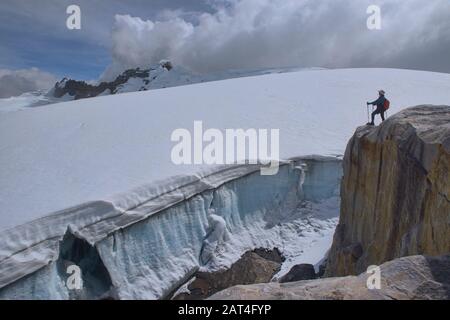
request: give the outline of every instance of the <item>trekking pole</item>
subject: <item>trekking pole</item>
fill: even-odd
[[[370,122],[369,115],[369,104],[367,104],[366,107],[367,111],[367,115],[368,123]]]

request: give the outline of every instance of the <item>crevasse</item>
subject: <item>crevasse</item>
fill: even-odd
[[[337,203],[333,202],[327,209],[327,199],[338,199],[337,192],[342,174],[341,161],[335,158],[321,157],[303,157],[282,164],[276,176],[263,176],[256,170],[249,171],[188,196],[184,193],[184,200],[178,200],[148,216],[142,214],[144,204],[133,209],[134,217],[117,215],[113,209],[103,209],[109,213],[103,220],[86,224],[81,228],[72,222],[63,236],[44,240],[50,243],[40,250],[50,252],[45,259],[34,264],[30,262],[30,255],[26,255],[28,263],[35,267],[13,272],[12,267],[19,266],[24,250],[38,250],[40,242],[16,251],[13,256],[3,258],[0,268],[4,285],[0,289],[0,299],[157,299],[167,297],[199,269],[214,270],[230,266],[244,251],[259,247],[272,248],[277,245],[284,254],[302,244],[301,238],[306,237],[304,227],[314,214],[323,209],[331,210],[333,216],[337,216]],[[67,267],[74,264],[81,269],[82,289],[69,289],[72,275],[67,273]],[[92,210],[103,208],[96,203]],[[120,221],[106,223],[107,219]],[[103,225],[114,225],[114,228],[107,228]],[[331,217],[324,213],[323,219]]]

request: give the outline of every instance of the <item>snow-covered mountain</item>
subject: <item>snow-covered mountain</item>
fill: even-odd
[[[56,83],[54,87],[49,91],[41,91],[26,93],[19,96],[5,99],[0,99],[0,113],[10,112],[20,110],[29,107],[37,107],[49,104],[107,95],[152,90],[220,80],[261,75],[267,74],[293,72],[301,70],[319,70],[322,68],[309,68],[305,69],[292,67],[288,68],[257,69],[245,70],[231,70],[208,74],[196,74],[191,72],[180,66],[173,66],[171,62],[167,60],[163,60],[159,64],[145,68],[140,68],[128,69],[111,81],[103,81],[89,82],[66,78]]]
[[[91,273],[85,283],[101,282],[100,292],[85,289],[88,297],[98,297],[112,292],[118,298],[158,298],[166,296],[198,268],[217,268],[231,263],[244,251],[258,246],[279,247],[289,261],[317,263],[330,244],[339,204],[335,192],[339,184],[340,170],[339,158],[356,127],[367,122],[366,101],[375,99],[378,89],[383,88],[391,102],[390,115],[409,106],[421,104],[446,104],[450,99],[450,74],[390,69],[343,69],[339,70],[308,70],[279,74],[270,74],[141,92],[104,96],[48,105],[0,115],[0,297],[71,298],[71,293],[64,285],[63,265],[72,259],[70,248],[79,246],[89,254],[82,263],[102,270],[100,280]],[[278,175],[264,178],[254,166],[178,165],[171,162],[172,133],[181,127],[191,131],[196,120],[202,120],[205,129],[214,128],[222,131],[228,128],[280,129],[280,156],[283,162]],[[213,232],[212,215],[221,216],[225,224],[220,235]],[[200,259],[206,246],[211,261],[204,265]],[[330,156],[324,158],[309,155]]]
[[[181,67],[175,69],[169,61],[164,61],[156,66],[145,69],[138,68],[126,70],[112,81],[103,81],[97,84],[93,84],[65,78],[55,84],[54,88],[48,94],[57,98],[67,97],[75,100],[113,94],[141,91],[184,85],[201,80],[196,78]]]

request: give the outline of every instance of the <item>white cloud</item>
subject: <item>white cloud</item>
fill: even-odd
[[[169,20],[161,22],[144,21],[139,18],[126,15],[116,15],[115,19],[115,23],[112,34],[112,55],[113,63],[105,73],[104,78],[109,79],[125,69],[139,66],[143,67],[157,63],[161,60],[173,56],[175,51],[178,49],[182,50],[185,41],[194,31],[193,25],[177,17],[173,17]]]
[[[355,67],[376,66],[436,69],[443,65],[450,69],[447,57],[435,51],[450,48],[449,32],[450,28],[450,7],[447,0],[413,0],[407,1],[387,0],[225,0],[209,0],[217,7],[217,12],[199,14],[195,25],[185,20],[182,11],[165,12],[163,21],[151,21],[129,16],[117,15],[112,35],[112,65],[105,71],[104,78],[109,78],[126,68],[151,65],[167,58],[178,64],[197,72],[209,72],[227,69],[292,66]],[[378,3],[382,9],[382,31],[369,31],[366,26],[367,6]],[[433,50],[433,63],[425,60],[429,50]]]
[[[17,96],[23,93],[32,91],[50,89],[55,83],[57,81],[54,75],[40,70],[36,68],[29,68],[31,69],[14,70],[0,69],[0,98],[7,98],[13,96]]]

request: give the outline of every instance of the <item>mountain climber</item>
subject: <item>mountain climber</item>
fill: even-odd
[[[367,102],[367,105],[374,105],[376,106],[376,110],[372,112],[371,117],[371,122],[367,123],[367,125],[374,125],[374,120],[376,115],[379,113],[383,122],[385,119],[385,112],[389,107],[389,100],[386,99],[384,90],[379,90],[378,92],[380,97],[376,100],[372,102]]]

